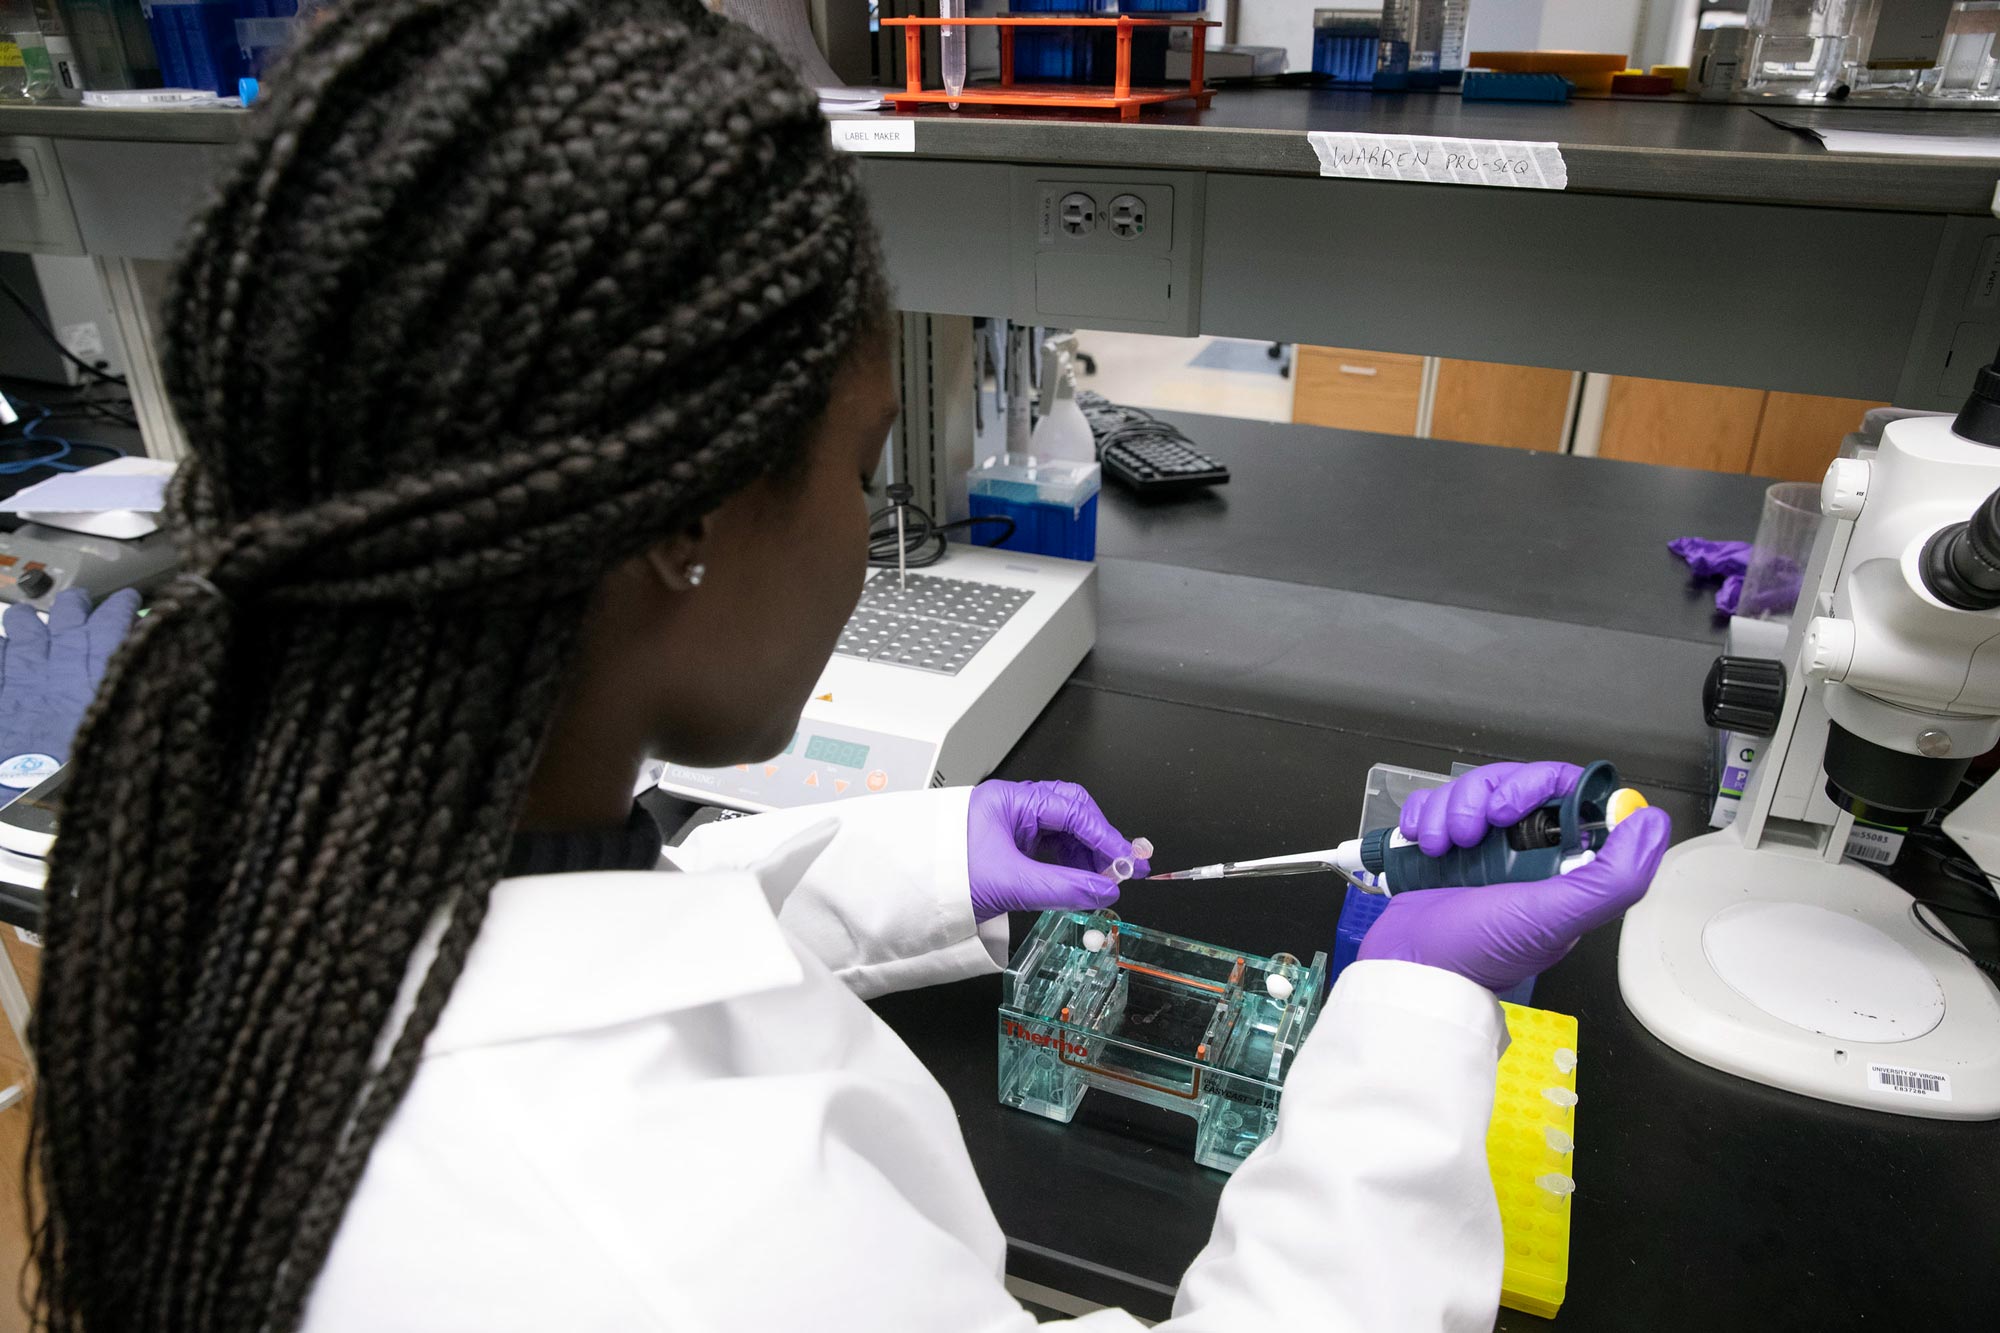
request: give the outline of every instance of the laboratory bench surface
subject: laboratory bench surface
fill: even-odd
[[[1991,206],[1997,159],[1829,153],[1815,142],[1770,123],[1760,111],[1791,121],[1957,138],[1991,135],[2000,124],[1991,112],[1714,103],[1685,98],[1586,98],[1561,106],[1464,102],[1456,94],[1375,94],[1353,90],[1278,87],[1219,89],[1207,110],[1163,108],[1128,123],[1097,117],[1071,119],[940,112],[921,114],[915,155],[933,158],[1316,175],[1320,165],[1305,136],[1320,131],[1556,142],[1563,150],[1571,191],[1983,215]],[[135,110],[57,106],[0,107],[0,134],[214,144],[233,142],[241,133],[244,113],[234,110]]]
[[[1125,831],[1152,839],[1162,868],[1327,844],[1356,831],[1366,770],[1379,761],[1445,771],[1453,762],[1559,754],[1653,768],[1648,789],[1686,837],[1705,828],[1705,738],[1687,671],[1716,651],[1714,628],[1688,610],[1695,595],[1657,546],[1668,534],[1749,535],[1762,482],[1596,461],[1177,417],[1236,477],[1222,495],[1150,506],[1108,489],[1100,514],[1101,622],[1098,647],[1001,766],[1000,777],[1081,781]],[[1989,1241],[2000,1212],[2000,1126],[1920,1121],[1830,1106],[1755,1086],[1697,1065],[1659,1044],[1626,1012],[1616,988],[1616,929],[1602,930],[1541,979],[1535,1002],[1580,1019],[1575,1200],[1568,1296],[1555,1326],[1581,1330],[1991,1328],[2000,1297]],[[878,999],[874,1004],[951,1093],[975,1164],[1009,1241],[1009,1272],[1030,1283],[1163,1319],[1183,1269],[1205,1243],[1225,1178],[1192,1161],[1192,1122],[1091,1092],[1068,1127],[997,1104],[997,977]],[[1132,884],[1118,909],[1135,922],[1255,951],[1329,952],[1340,900],[1337,883],[1307,878],[1217,885]],[[1545,679],[1568,653],[1636,680]],[[1546,601],[1537,581],[1567,577],[1574,595]],[[1533,1330],[1545,1321],[1503,1310],[1500,1329]],[[1438,469],[1436,449],[1477,451]],[[1551,545],[1519,545],[1525,526]],[[1311,485],[1279,483],[1318,468]]]

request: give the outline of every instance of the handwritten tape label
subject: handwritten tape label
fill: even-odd
[[[1567,187],[1567,169],[1558,143],[1329,132],[1314,132],[1307,135],[1325,176],[1457,185],[1560,190]]]

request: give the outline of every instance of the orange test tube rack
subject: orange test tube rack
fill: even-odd
[[[1042,110],[1084,109],[1115,110],[1123,120],[1137,119],[1143,107],[1188,100],[1205,109],[1214,94],[1204,86],[1205,30],[1218,25],[1210,20],[1124,16],[1074,17],[1055,15],[933,18],[919,17],[881,19],[882,26],[904,29],[907,78],[905,89],[884,94],[899,112],[918,106],[956,103],[967,106],[1021,107]],[[1022,28],[1094,28],[1116,28],[1116,69],[1114,85],[1016,84],[1013,70],[1014,38]],[[1001,72],[999,85],[968,85],[955,98],[942,89],[924,88],[922,75],[923,29],[962,25],[999,27]],[[1133,89],[1131,85],[1132,35],[1139,28],[1191,28],[1197,30],[1190,54],[1190,78],[1187,86]]]

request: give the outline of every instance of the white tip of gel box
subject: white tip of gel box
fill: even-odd
[[[1569,1089],[1558,1086],[1553,1086],[1543,1089],[1542,1095],[1554,1104],[1561,1107],[1572,1107],[1577,1105],[1579,1099],[1576,1093]]]
[[[1573,1193],[1576,1187],[1575,1181],[1568,1175],[1561,1173],[1547,1173],[1536,1178],[1536,1185],[1543,1190],[1559,1197]]]
[[[1082,938],[1083,947],[1092,953],[1101,952],[1107,943],[1107,936],[1103,931],[1092,929],[1086,931]]]
[[[1139,838],[1132,841],[1132,852],[1134,857],[1140,859],[1150,859],[1155,849],[1147,838]]]
[[[1562,1047],[1556,1049],[1553,1054],[1554,1066],[1562,1073],[1567,1074],[1572,1072],[1576,1069],[1578,1061],[1577,1052],[1570,1048]]]
[[[1556,1126],[1546,1126],[1544,1132],[1545,1142],[1550,1149],[1559,1154],[1566,1154],[1574,1151],[1574,1142],[1570,1136]]]
[[[1287,1000],[1294,992],[1293,983],[1281,974],[1273,973],[1267,975],[1264,983],[1267,993],[1273,998],[1281,1002]]]

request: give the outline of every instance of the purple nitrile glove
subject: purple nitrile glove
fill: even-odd
[[[1714,598],[1715,609],[1719,615],[1732,615],[1737,612],[1745,581],[1745,575],[1741,573],[1734,573],[1726,576],[1718,588]]]
[[[111,656],[130,629],[139,607],[138,592],[128,589],[111,594],[93,609],[88,593],[68,587],[53,598],[45,623],[30,603],[12,603],[4,612],[5,639],[0,641],[0,806],[47,778],[68,759],[74,735],[95,694]]]
[[[975,918],[982,922],[1008,911],[1059,909],[1094,910],[1117,902],[1120,885],[1102,872],[1114,858],[1133,855],[1132,844],[1111,826],[1088,792],[1076,784],[1064,782],[1011,782],[992,780],[971,790],[967,833],[968,873]],[[1151,874],[1148,862],[1136,860],[1135,878]]]
[[[1636,811],[1615,827],[1591,863],[1544,881],[1412,891],[1392,897],[1361,942],[1356,960],[1384,959],[1415,962],[1455,973],[1491,990],[1503,991],[1561,960],[1585,933],[1622,915],[1646,893],[1671,837],[1671,821],[1664,811],[1650,807]]]
[[[1684,537],[1669,543],[1669,550],[1688,564],[1691,574],[1698,579],[1718,578],[1746,572],[1752,553],[1752,543]]]
[[[1455,847],[1473,847],[1493,828],[1512,825],[1552,798],[1569,794],[1584,771],[1576,765],[1554,761],[1527,763],[1502,762],[1473,769],[1437,788],[1412,792],[1401,809],[1399,824],[1402,835],[1428,856],[1441,856]]]

